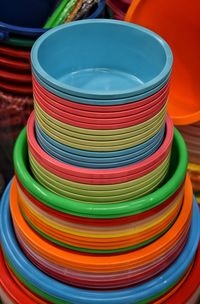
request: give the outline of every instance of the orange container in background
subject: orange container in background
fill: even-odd
[[[195,0],[191,1],[185,0],[170,0],[166,1],[160,0],[133,0],[125,18],[126,21],[138,24],[150,29],[164,38],[168,43],[172,49],[174,57],[174,62],[171,85],[168,107],[168,111],[176,125],[185,125],[194,123],[200,121],[200,62],[199,58],[200,52],[200,23],[199,19],[200,5],[200,0]]]

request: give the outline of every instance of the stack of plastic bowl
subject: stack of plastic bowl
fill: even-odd
[[[198,0],[194,0],[192,5],[186,0],[181,0],[175,1],[171,0],[164,3],[162,0],[146,0],[142,1],[133,1],[124,20],[142,25],[160,34],[169,44],[172,48],[174,56],[174,66],[172,76],[168,107],[169,113],[172,118],[174,123],[180,130],[187,144],[189,153],[189,169],[194,189],[198,202],[200,202],[200,162],[199,158],[200,152],[200,108],[199,75],[198,71],[200,67],[199,62],[195,60],[200,52],[200,45],[199,41],[200,27],[198,12],[200,8],[200,4]],[[183,35],[183,28],[189,33],[187,41],[185,45],[185,35]]]
[[[49,0],[39,0],[29,1],[21,0],[16,2],[15,0],[8,1],[2,1],[0,5],[0,39],[1,43],[0,50],[0,66],[1,70],[0,77],[0,111],[1,115],[0,132],[0,172],[3,176],[7,185],[13,174],[13,165],[12,160],[13,146],[19,132],[24,126],[33,108],[32,89],[32,82],[30,62],[30,51],[33,44],[37,38],[48,29],[43,27],[48,17],[52,15],[51,22],[55,20],[53,13],[58,4],[65,1]],[[105,0],[100,0],[93,8],[89,15],[85,17],[85,13],[82,17],[89,18],[96,18],[102,16],[105,6]],[[88,5],[90,7],[91,0]]]
[[[124,20],[125,15],[128,10],[129,7],[131,3],[131,0],[116,0],[118,1],[110,0],[106,0],[106,3],[109,8],[110,8],[113,13],[113,17],[118,20]]]
[[[0,82],[0,111],[1,115],[0,130],[0,167],[6,183],[9,181],[13,174],[12,152],[15,141],[19,133],[26,124],[26,122],[33,108],[31,73],[30,60],[30,50],[28,50],[7,46],[2,44],[0,47],[0,65],[1,69]]]
[[[31,71],[30,62],[30,51],[33,44],[37,37],[45,31],[41,28],[55,5],[56,0],[36,1],[28,1],[21,0],[16,2],[10,0],[8,1],[2,1],[0,7],[0,38],[1,42],[0,51],[0,65],[1,69],[0,82],[0,97],[1,101],[0,110],[2,114],[0,141],[1,157],[0,155],[1,169],[6,183],[9,181],[13,174],[13,169],[12,156],[14,143],[19,133],[24,126],[33,108]]]
[[[23,0],[18,1],[18,2],[10,0],[0,6],[0,18],[2,22],[0,22],[0,39],[2,43],[0,47],[0,53],[1,57],[0,64],[1,68],[0,83],[0,90],[2,90],[13,94],[32,95],[31,71],[29,58],[30,56],[30,49],[37,38],[47,30],[47,27],[43,28],[48,17],[53,12],[58,1],[54,0],[42,0],[30,1],[27,3]],[[95,11],[86,18],[96,18],[102,15],[105,5],[105,1],[101,0],[98,5]],[[53,21],[51,26],[54,26]]]
[[[182,126],[178,126],[179,131],[181,132],[186,142],[188,150],[189,156],[189,163],[188,168],[192,183],[194,192],[197,198],[198,203],[200,204],[200,123],[194,123],[196,124]]]
[[[122,22],[101,20],[102,21],[83,21],[59,27],[44,34],[35,44],[32,51],[32,60],[34,79],[35,114],[31,115],[26,130],[22,131],[16,143],[14,154],[15,171],[16,175],[7,188],[2,198],[0,219],[2,250],[0,264],[4,274],[0,281],[0,293],[4,302],[21,303],[22,299],[27,303],[103,303],[107,304],[150,303],[174,303],[172,298],[177,297],[184,300],[198,298],[199,286],[199,277],[196,269],[199,265],[199,251],[196,256],[200,234],[200,219],[197,205],[193,195],[190,180],[186,175],[187,165],[187,153],[185,143],[177,130],[173,131],[172,122],[165,112],[165,105],[161,106],[162,115],[154,112],[151,104],[152,117],[146,116],[145,101],[158,103],[158,96],[163,96],[163,88],[167,86],[172,64],[172,56],[169,48],[163,40],[155,34],[143,28]],[[151,118],[158,119],[158,130],[153,135],[154,125]],[[83,41],[77,38],[82,32],[88,32]],[[186,280],[191,289],[183,292]],[[141,116],[145,120],[141,123],[136,122]],[[151,150],[151,143],[157,148]],[[136,129],[141,138],[139,142]],[[125,138],[126,144],[120,144]],[[147,139],[148,129],[151,134]],[[64,159],[60,159],[61,151]]]
[[[40,1],[38,0],[27,3],[23,0],[17,1],[11,1],[2,2],[0,9],[0,34],[1,44],[0,49],[1,59],[0,64],[1,64],[0,89],[13,94],[31,95],[32,93],[31,73],[30,62],[30,50],[35,40],[47,30],[42,28],[46,20],[53,10],[57,1],[51,0]]]
[[[45,0],[41,1],[39,0],[26,2],[25,0],[21,0],[16,3],[16,1],[10,0],[0,6],[0,39],[2,43],[0,47],[0,51],[1,59],[0,64],[1,68],[0,83],[0,89],[13,94],[20,94],[27,95],[32,94],[31,71],[29,58],[30,56],[30,49],[37,38],[47,30],[47,27],[43,28],[48,17],[51,15],[55,8],[58,1],[54,0]],[[95,11],[89,16],[86,18],[96,18],[102,15],[105,5],[105,1],[101,0],[98,5]],[[51,26],[54,26],[53,21]]]

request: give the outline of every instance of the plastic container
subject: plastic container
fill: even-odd
[[[47,216],[42,216],[39,211],[28,206],[21,196],[18,202],[19,205],[24,217],[34,230],[38,232],[40,235],[53,242],[67,248],[72,248],[79,251],[79,247],[81,247],[81,251],[90,252],[98,252],[107,253],[111,251],[116,252],[124,252],[122,251],[138,248],[148,244],[153,240],[155,241],[158,237],[162,235],[169,229],[176,219],[182,205],[182,197],[180,197],[174,201],[165,209],[156,216],[147,219],[140,222],[135,222],[135,226],[129,225],[124,231],[124,228],[106,231],[93,231],[89,228],[83,230],[77,229],[74,227],[68,227],[66,223],[57,222]]]
[[[159,205],[148,210],[144,211],[137,210],[135,214],[128,216],[121,217],[117,218],[96,218],[96,219],[85,217],[75,216],[58,211],[49,207],[45,205],[41,202],[28,193],[27,191],[17,179],[17,191],[20,198],[22,194],[25,200],[27,200],[37,208],[39,208],[42,215],[44,212],[50,215],[55,221],[60,220],[66,222],[74,227],[74,225],[77,226],[77,222],[80,224],[81,230],[85,230],[86,227],[92,228],[96,228],[98,231],[106,228],[109,230],[117,228],[116,227],[120,227],[124,230],[124,225],[128,225],[141,220],[145,220],[149,217],[151,217],[161,211],[168,206],[178,197],[181,192],[183,196],[183,190],[185,183],[183,183],[180,187],[171,197],[167,199]]]
[[[176,1],[172,0],[163,3],[163,0],[143,0],[134,0],[131,5],[127,13],[125,20],[131,22],[144,26],[160,34],[169,44],[172,49],[174,56],[174,62],[168,109],[173,120],[176,125],[187,125],[200,121],[200,108],[199,99],[200,91],[193,88],[198,88],[199,78],[199,72],[200,64],[196,62],[195,58],[197,58],[200,51],[199,35],[200,31],[198,12],[200,8],[200,4],[198,0],[193,1],[192,7],[187,0],[180,0]],[[187,42],[183,33],[183,28],[189,33],[194,33],[188,36]]]
[[[88,169],[80,168],[59,162],[55,160],[46,154],[40,147],[37,142],[35,138],[34,129],[34,117],[33,115],[29,118],[27,130],[28,138],[29,149],[36,160],[44,167],[49,170],[53,173],[57,173],[61,177],[71,179],[74,177],[75,182],[76,177],[92,179],[91,184],[103,183],[103,179],[107,179],[122,178],[119,182],[123,182],[131,180],[128,176],[133,176],[137,178],[143,175],[143,172],[146,172],[146,174],[161,164],[170,152],[173,138],[173,126],[169,117],[168,117],[166,125],[166,135],[165,139],[163,143],[156,153],[147,159],[139,163],[135,164],[122,168],[106,170],[92,170]]]
[[[60,267],[57,265],[49,262],[40,256],[36,255],[31,249],[22,239],[17,232],[17,238],[23,251],[28,258],[33,264],[44,272],[56,279],[67,284],[77,286],[77,287],[100,290],[107,290],[115,288],[122,288],[135,285],[156,275],[171,265],[174,261],[179,255],[183,249],[186,243],[186,239],[182,241],[167,255],[163,256],[155,262],[152,263],[142,268],[134,268],[127,271],[115,273],[106,273],[102,274],[96,273],[89,273],[77,271],[69,268]],[[105,286],[105,276],[108,282]]]
[[[66,250],[72,250],[75,252],[97,255],[101,254],[103,256],[110,254],[116,254],[130,252],[133,250],[142,248],[150,244],[164,234],[171,226],[172,222],[166,226],[166,220],[162,228],[158,229],[160,233],[156,233],[146,236],[144,240],[137,240],[135,243],[134,241],[115,243],[113,242],[112,246],[108,246],[108,242],[110,242],[110,238],[105,244],[98,243],[90,244],[92,243],[81,242],[71,238],[66,242],[58,236],[52,236],[50,232],[42,231],[45,229],[40,227],[39,228],[34,225],[33,226],[31,221],[27,220],[30,225],[34,231],[38,232],[38,235],[48,241],[55,246],[58,245],[61,249]],[[68,237],[67,233],[65,237]]]
[[[59,161],[80,167],[84,167],[98,169],[112,168],[125,166],[135,162],[140,161],[148,157],[154,153],[160,146],[163,140],[164,134],[163,129],[155,135],[158,135],[153,137],[158,140],[155,140],[155,144],[146,148],[143,152],[139,150],[139,152],[134,154],[134,153],[126,155],[125,157],[113,157],[115,158],[109,157],[108,159],[104,157],[102,158],[92,158],[81,156],[74,154],[61,150],[56,147],[52,145],[39,134],[39,131],[37,134],[37,140],[42,149],[52,157]]]
[[[148,131],[151,133],[149,130],[149,124],[153,127],[157,126],[165,123],[166,115],[166,109],[165,107],[157,114],[153,117],[137,125],[133,125],[128,127],[121,126],[121,124],[117,125],[108,125],[104,126],[99,125],[94,129],[90,129],[91,125],[76,121],[77,126],[72,125],[70,119],[67,123],[62,122],[46,113],[39,105],[35,103],[35,113],[38,118],[41,122],[41,124],[44,120],[46,124],[47,120],[49,122],[47,123],[56,125],[57,129],[60,128],[64,131],[61,132],[73,132],[75,138],[86,135],[93,141],[98,139],[102,140],[106,140],[107,136],[111,136],[109,139],[117,140],[118,139],[124,139],[131,136],[132,137]]]
[[[125,204],[121,203],[119,207],[118,203],[111,206],[104,204],[100,206],[82,203],[71,204],[70,201],[60,197],[50,192],[40,185],[31,177],[30,172],[27,166],[27,153],[26,130],[23,130],[16,143],[14,153],[15,171],[19,180],[22,184],[33,196],[38,198],[45,204],[57,210],[70,214],[95,218],[115,218],[135,214],[138,209],[142,212],[158,205],[167,199],[180,187],[184,180],[187,168],[187,150],[184,141],[176,129],[175,132],[175,136],[173,146],[173,150],[170,168],[168,177],[166,179],[166,183],[158,190],[140,199]],[[89,186],[85,186],[86,190]]]
[[[193,219],[188,242],[181,254],[172,266],[162,273],[162,276],[154,279],[137,287],[122,290],[107,292],[93,292],[89,290],[86,291],[82,289],[72,288],[57,281],[44,274],[31,264],[22,252],[16,240],[13,230],[9,213],[9,202],[8,197],[9,187],[4,195],[1,207],[1,212],[2,230],[1,234],[3,249],[12,265],[10,264],[15,272],[16,276],[20,275],[23,280],[25,285],[28,285],[32,290],[32,286],[36,287],[34,289],[35,293],[41,295],[52,302],[56,304],[56,299],[60,299],[62,302],[67,301],[75,302],[81,299],[82,303],[95,303],[97,300],[100,303],[111,303],[119,304],[127,303],[127,299],[131,302],[137,301],[138,299],[146,301],[154,300],[169,290],[181,280],[194,258],[197,249],[199,237],[199,214],[197,211],[197,206],[195,203],[194,206]],[[189,192],[191,196],[193,192]],[[91,263],[91,257],[89,257],[90,261]]]
[[[163,114],[166,118],[166,103],[159,105],[157,109],[152,109],[152,114],[150,111],[146,116],[136,115],[139,117],[134,120],[134,117],[125,117],[112,119],[104,121],[104,123],[100,122],[98,119],[85,118],[80,116],[72,115],[69,113],[65,114],[64,112],[62,115],[56,113],[56,111],[53,111],[48,108],[42,107],[35,100],[35,108],[37,111],[38,117],[42,113],[44,117],[48,117],[53,118],[53,121],[57,121],[56,126],[61,126],[65,128],[69,128],[68,125],[80,128],[94,130],[107,130],[126,129],[135,126],[136,129],[139,129],[143,124],[146,125],[153,120],[160,121],[159,119],[163,117]],[[76,120],[72,120],[73,117]]]
[[[100,106],[94,107],[96,106],[88,106],[71,102],[67,100],[62,99],[52,94],[44,89],[33,79],[34,95],[38,101],[44,102],[49,105],[53,109],[58,109],[63,112],[66,113],[66,112],[83,117],[96,118],[98,119],[104,117],[104,120],[111,118],[115,119],[116,118],[126,117],[134,115],[137,115],[142,112],[147,113],[150,107],[154,109],[165,101],[168,95],[169,86],[168,85],[164,87],[153,96],[150,97],[145,100],[139,101],[136,103],[130,103],[126,105],[122,106],[110,106],[112,107],[106,106],[104,107]]]
[[[123,98],[114,98],[110,100],[108,99],[101,100],[99,99],[86,98],[78,96],[71,95],[55,89],[42,80],[37,74],[34,70],[32,65],[33,76],[33,80],[35,78],[43,87],[44,88],[56,96],[65,99],[69,101],[73,101],[79,104],[81,103],[82,104],[96,106],[109,106],[118,105],[126,105],[126,104],[142,100],[146,98],[151,97],[158,92],[167,85],[168,85],[170,78],[170,72],[169,74],[163,82],[156,87],[155,87],[151,89],[147,92],[137,95],[129,97]]]
[[[34,158],[30,154],[30,165],[33,175],[39,181],[41,185],[45,186],[46,188],[60,196],[70,199],[82,202],[93,203],[102,203],[106,204],[115,203],[119,203],[131,201],[143,195],[146,195],[151,192],[155,189],[161,184],[165,177],[167,173],[169,166],[169,158],[167,158],[163,164],[145,176],[137,180],[133,180],[126,183],[122,183],[114,185],[105,185],[104,189],[103,186],[99,185],[99,191],[94,188],[95,187],[90,186],[91,190],[86,191],[80,187],[83,185],[79,182],[79,189],[70,186],[68,181],[65,181],[65,179],[61,179],[45,170],[36,162]]]
[[[0,9],[1,12],[0,17],[2,23],[1,28],[5,28],[6,31],[10,30],[12,32],[23,34],[26,30],[29,34],[35,31],[26,28],[38,28],[42,27],[55,6],[57,1],[53,0],[47,0],[39,1],[41,0],[31,1],[28,4],[25,0],[21,0],[17,3],[11,0],[6,3],[2,3]],[[37,18],[34,17],[37,16]],[[22,28],[25,27],[25,29]]]
[[[8,114],[5,106],[6,120],[6,127],[3,129],[1,124],[0,129],[0,150],[2,151],[0,159],[0,166],[2,162],[3,169],[0,169],[0,174],[3,174],[7,183],[13,175],[13,166],[12,162],[13,144],[19,132],[26,123],[27,113],[29,111],[24,111],[24,106],[22,106],[20,112],[18,105],[14,105],[16,99],[24,100],[25,105],[28,96],[32,96],[32,82],[30,62],[30,50],[37,37],[48,30],[42,28],[58,1],[54,0],[29,1],[19,0],[16,5],[15,1],[8,1],[0,4],[0,41],[2,42],[0,48],[0,67],[1,71],[0,80],[0,97],[2,97],[0,101],[1,105],[4,101],[5,97],[13,100],[13,107],[16,107],[16,114],[15,119],[17,119],[16,126],[13,125],[13,117]],[[105,5],[105,0],[100,0],[98,4],[94,8],[89,18],[101,17],[103,13]],[[9,121],[10,119],[11,123],[8,129]],[[23,120],[23,124],[17,123]],[[5,121],[1,121],[2,125]]]
[[[32,230],[23,217],[21,213],[20,208],[15,199],[12,199],[16,193],[16,188],[13,184],[13,188],[11,202],[11,212],[15,227],[23,238],[35,252],[45,258],[49,261],[61,266],[68,267],[86,272],[99,272],[97,273],[125,271],[134,267],[139,267],[148,264],[171,250],[172,246],[176,246],[177,242],[181,239],[184,233],[190,225],[192,209],[192,198],[189,200],[189,187],[190,189],[190,197],[192,193],[191,183],[188,182],[185,190],[185,194],[188,189],[188,196],[184,195],[184,203],[178,218],[172,227],[161,237],[149,245],[132,252],[110,255],[108,260],[108,256],[92,254],[90,255],[66,249],[53,245],[51,242],[47,241],[37,233]],[[188,200],[186,204],[186,199]]]
[[[108,235],[113,234],[113,236],[120,235],[128,235],[131,231],[134,225],[146,224],[161,217],[169,212],[183,200],[183,187],[168,201],[167,201],[157,208],[153,208],[148,212],[143,212],[131,217],[127,218],[128,217],[121,218],[121,222],[116,220],[109,221],[105,219],[100,222],[100,226],[98,221],[94,221],[93,225],[88,219],[88,222],[83,222],[77,217],[75,222],[71,221],[69,217],[64,218],[55,213],[53,209],[49,211],[43,206],[41,202],[35,201],[22,187],[18,181],[17,186],[18,200],[22,210],[25,209],[32,213],[43,221],[44,220],[51,225],[57,227],[62,227],[63,231],[65,230],[74,231],[74,233],[79,235],[83,234],[84,235],[89,234],[94,236],[98,236],[102,234],[104,236]]]
[[[79,129],[83,123],[86,128],[86,125],[84,123],[76,122],[77,126],[73,126],[59,121],[44,112],[42,109],[35,106],[35,122],[37,126],[41,130],[49,137],[62,144],[76,149],[96,152],[101,154],[101,152],[107,152],[118,151],[131,148],[143,144],[150,139],[156,135],[160,130],[164,128],[166,117],[166,109],[164,108],[154,117],[148,120],[143,123],[136,125],[132,125],[126,128],[120,128],[122,124],[116,125],[94,125],[95,128],[103,128],[104,134],[108,131],[108,137],[104,136],[90,136],[90,130],[97,130],[95,129],[84,129],[86,134],[80,136],[75,130]],[[111,130],[115,130],[117,135],[110,136]],[[109,127],[111,127],[110,129],[104,129]],[[116,129],[117,126],[121,129]]]
[[[43,99],[57,107],[62,108],[66,107],[67,111],[72,108],[76,110],[86,111],[88,116],[89,111],[93,113],[91,117],[94,118],[99,112],[103,112],[103,115],[112,115],[113,112],[117,112],[116,115],[120,115],[125,116],[124,113],[130,112],[131,110],[140,109],[140,107],[145,107],[145,109],[151,106],[160,101],[160,99],[168,95],[169,89],[169,81],[163,86],[155,93],[146,98],[142,99],[141,98],[134,102],[130,99],[128,103],[120,105],[118,104],[114,106],[113,105],[109,106],[110,105],[99,106],[91,105],[82,103],[80,98],[80,103],[73,102],[65,99],[53,94],[40,84],[35,76],[33,74],[33,84],[34,92],[38,93],[41,97]],[[114,104],[118,102],[114,100]]]
[[[31,53],[31,59],[34,72],[46,83],[57,90],[68,94],[87,98],[106,99],[122,98],[133,96],[147,92],[161,84],[167,79],[172,67],[172,55],[169,47],[159,36],[141,27],[118,21],[110,20],[101,20],[79,21],[60,26],[47,32],[35,43]],[[87,32],[87,37],[84,37],[84,45],[80,39],[81,32]],[[44,52],[49,54],[48,60],[44,60]],[[57,46],[53,53],[50,51],[53,44]],[[119,60],[119,54],[122,54],[126,61]],[[66,34],[68,38],[68,42],[66,45],[64,38]],[[63,50],[62,55],[57,52],[61,49]],[[111,45],[105,50],[104,45]],[[91,56],[91,54],[97,54],[98,51],[98,56]],[[130,44],[134,38],[135,44]],[[81,63],[82,70],[78,69]],[[71,65],[72,61],[77,64]],[[105,88],[105,81],[108,89]],[[79,53],[74,51],[79,49]],[[66,52],[68,57],[66,62]],[[132,65],[129,64],[131,59]],[[157,64],[153,64],[156,60]],[[65,71],[64,75],[62,71]]]
[[[170,154],[168,154],[165,159],[163,159],[162,163],[157,163],[154,165],[158,167],[156,167],[152,166],[146,169],[138,174],[132,174],[125,176],[118,177],[114,178],[104,177],[101,174],[99,178],[94,179],[93,184],[89,181],[93,178],[91,177],[83,177],[75,175],[69,175],[69,176],[68,180],[77,183],[96,185],[115,185],[113,188],[117,187],[115,184],[122,186],[122,184],[131,183],[131,181],[136,184],[140,182],[143,182],[149,178],[154,174],[156,179],[156,173],[165,175],[166,173],[165,169],[169,168],[169,164]],[[61,181],[65,184],[66,179],[62,172],[56,170],[56,169],[52,168],[48,169],[41,165],[35,157],[31,151],[29,151],[29,155],[30,161],[32,168],[36,170],[36,172],[43,171],[50,177],[50,176],[57,180]],[[107,170],[114,170],[118,168],[109,168],[111,169],[106,169]],[[122,167],[122,169],[127,169],[125,168],[129,166],[124,166],[126,167]],[[133,165],[135,164],[130,164],[129,167]],[[80,167],[76,167],[81,169],[83,169]],[[99,169],[101,171],[105,169],[103,169]],[[38,175],[38,178],[40,178],[40,175]],[[94,170],[95,172],[95,169],[91,169]]]
[[[0,24],[0,39],[7,43],[14,42],[19,45],[18,41],[23,40],[22,46],[26,44],[27,38],[29,42],[27,46],[29,46],[34,43],[34,40],[47,31],[43,27],[47,19],[52,12],[56,5],[58,1],[54,0],[32,1],[28,3],[24,0],[20,0],[16,5],[15,1],[10,1],[1,5],[0,10],[0,20],[2,21]],[[94,10],[88,18],[92,18],[90,19],[101,17],[103,13],[105,6],[105,0],[100,0],[100,1],[95,11]],[[30,38],[33,39],[31,44]],[[34,17],[37,16],[37,18]]]
[[[138,108],[128,112],[122,113],[125,116],[117,117],[112,117],[111,112],[109,117],[104,117],[100,111],[101,117],[89,117],[82,115],[78,111],[65,109],[61,109],[61,106],[55,106],[45,100],[41,98],[40,94],[34,92],[34,96],[35,104],[39,104],[42,109],[46,112],[53,115],[56,114],[65,118],[68,120],[77,121],[81,121],[90,125],[91,125],[91,128],[95,128],[95,124],[103,124],[101,125],[110,124],[122,124],[130,122],[134,125],[140,123],[144,122],[144,121],[149,119],[156,115],[162,108],[166,106],[167,100],[167,94],[159,101],[155,101],[155,104],[145,108],[145,107]],[[92,112],[88,114],[92,116]]]
[[[164,127],[157,133],[151,138],[142,144],[136,146],[131,148],[119,151],[103,152],[96,152],[86,151],[78,149],[74,149],[60,143],[54,140],[45,133],[36,123],[35,125],[35,129],[37,140],[40,140],[44,145],[49,147],[50,149],[55,150],[60,154],[58,155],[65,156],[71,158],[75,160],[89,162],[101,163],[103,162],[108,163],[125,161],[143,154],[148,152],[148,151],[153,149],[153,147],[159,145],[159,142],[163,140],[165,129]],[[100,139],[104,140],[107,138],[111,140],[115,135],[112,136],[107,135],[99,136],[97,134],[96,138],[100,137]],[[126,134],[120,134],[115,136],[117,139],[122,137],[126,138],[131,136],[131,132]],[[90,138],[87,134],[81,134],[80,132],[80,137],[84,139],[94,138],[93,134]],[[68,131],[70,135],[73,135],[73,132]],[[79,134],[78,132],[74,134]]]

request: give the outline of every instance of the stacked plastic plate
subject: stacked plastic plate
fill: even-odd
[[[97,18],[102,16],[105,6],[105,0],[89,1],[85,0],[69,0],[30,0],[29,2],[23,1],[16,2],[15,0],[10,0],[5,3],[0,3],[0,31],[1,35],[0,37],[1,41],[7,45],[18,47],[31,47],[36,39],[48,29],[62,23],[68,22],[75,18]]]
[[[147,99],[149,103],[163,95],[172,68],[172,56],[169,48],[163,40],[155,34],[141,27],[116,21],[95,20],[77,22],[51,30],[39,38],[32,50],[32,60],[34,79],[35,112],[30,116],[26,130],[22,131],[16,143],[14,154],[15,172],[16,176],[8,186],[2,198],[0,215],[2,251],[0,262],[3,273],[0,292],[3,303],[22,303],[22,299],[27,303],[103,303],[107,304],[152,303],[174,303],[174,298],[196,301],[199,295],[199,278],[196,274],[199,261],[198,247],[200,235],[200,221],[197,203],[193,197],[191,182],[186,173],[188,161],[185,143],[177,130],[173,131],[172,122],[165,112],[167,93],[161,109],[154,112],[154,102],[151,106],[152,117],[148,116],[143,108]],[[183,293],[186,280],[192,288]],[[88,32],[83,41],[80,40],[80,32]],[[153,119],[157,119],[157,130],[154,129]],[[124,60],[119,60],[122,53]]]
[[[124,20],[125,15],[128,10],[129,7],[131,3],[131,0],[116,0],[118,1],[110,0],[106,0],[107,5],[111,10],[113,14],[113,17],[118,20]]]
[[[200,202],[200,149],[200,104],[199,100],[200,96],[199,89],[199,63],[194,59],[198,56],[200,49],[199,37],[200,31],[200,25],[198,19],[198,13],[200,5],[198,0],[194,0],[192,7],[187,0],[181,0],[175,1],[171,0],[165,3],[161,0],[146,0],[142,1],[133,1],[129,9],[125,19],[127,21],[142,25],[160,34],[169,44],[172,48],[174,55],[174,67],[172,75],[171,88],[169,98],[168,109],[174,123],[180,130],[187,144],[189,155],[189,169],[194,189],[198,202]],[[187,29],[187,33],[193,33],[188,36],[187,44],[185,44],[185,37],[182,31],[183,28]]]

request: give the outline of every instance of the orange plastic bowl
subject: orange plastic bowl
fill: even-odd
[[[162,36],[168,43],[172,49],[174,56],[174,64],[171,82],[171,88],[169,97],[168,110],[176,125],[185,125],[194,123],[200,121],[200,88],[199,84],[200,78],[200,61],[198,60],[200,52],[200,24],[199,20],[200,2],[199,0],[193,0],[191,4],[189,0],[170,0],[166,1],[160,0],[134,0],[131,5],[124,20],[141,25],[148,28]]]
[[[181,237],[187,229],[190,223],[192,211],[192,203],[193,199],[191,182],[187,175],[184,196],[184,203],[178,218],[172,227],[167,232],[167,233],[149,245],[133,252],[120,254],[109,256],[97,255],[99,256],[78,253],[78,252],[67,250],[63,250],[59,247],[55,246],[42,238],[30,228],[24,219],[21,213],[20,208],[16,200],[17,194],[17,189],[14,181],[11,187],[10,198],[10,205],[14,226],[23,238],[26,243],[33,249],[35,253],[56,264],[64,267],[68,267],[86,272],[112,272],[123,271],[135,267],[139,267],[154,261],[159,257],[169,252],[177,243],[181,238]]]

